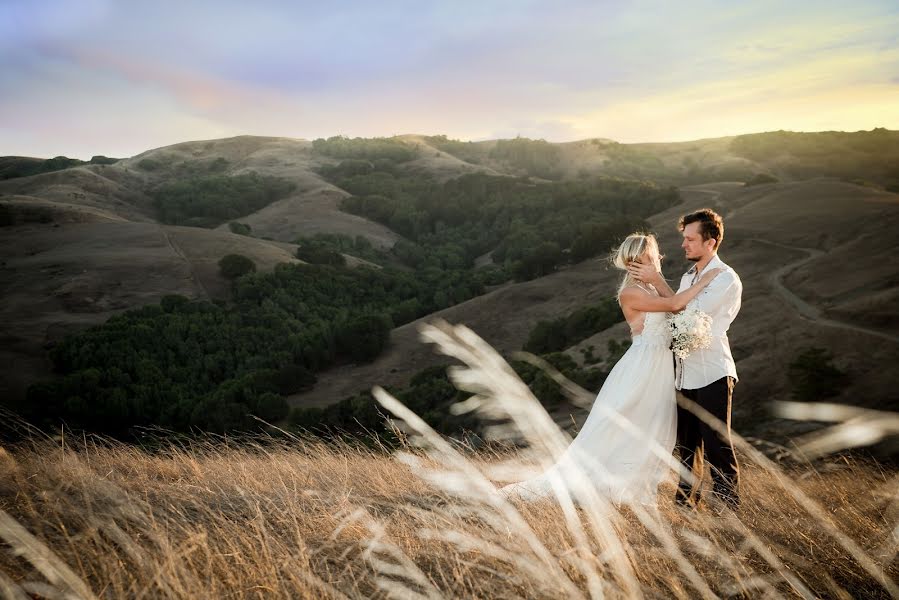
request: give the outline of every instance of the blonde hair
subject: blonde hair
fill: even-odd
[[[611,262],[617,268],[626,271],[617,291],[618,298],[626,287],[636,284],[637,280],[626,270],[629,264],[641,258],[648,249],[654,251],[656,259],[656,267],[660,269],[660,254],[657,240],[653,234],[634,233],[627,236],[617,249],[612,253]]]

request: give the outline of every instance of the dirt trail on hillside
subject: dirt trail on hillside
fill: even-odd
[[[162,225],[159,229],[172,251],[185,262],[187,268],[191,279],[196,285],[198,290],[202,292],[206,300],[210,299],[210,294],[195,271],[193,263],[171,237],[168,231],[166,231]]]
[[[783,299],[799,313],[800,318],[813,322],[818,325],[863,333],[881,338],[899,344],[899,336],[873,329],[825,317],[820,309],[804,300],[784,285],[783,281],[784,277],[803,265],[825,254],[825,252],[816,248],[793,246],[758,238],[747,238],[747,241],[766,244],[790,250],[804,252],[807,256],[786,264],[771,273],[768,279],[775,293]],[[720,199],[722,192],[713,190],[692,189],[691,193],[702,193],[711,195],[711,201],[718,207],[723,208]],[[741,206],[732,208],[723,215],[726,221],[732,219],[738,211],[755,200],[760,200],[763,196]]]
[[[757,238],[750,238],[749,241],[766,244],[790,250],[803,251],[807,256],[782,266],[770,274],[769,280],[775,292],[796,309],[801,318],[808,320],[820,325],[869,334],[899,344],[899,336],[869,328],[831,319],[824,317],[820,309],[802,299],[783,284],[783,279],[786,275],[810,261],[825,254],[823,251],[813,248],[792,246]]]

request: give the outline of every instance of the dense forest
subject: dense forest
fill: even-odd
[[[566,182],[540,182],[527,178],[469,174],[442,183],[422,174],[405,172],[388,161],[374,162],[358,160],[348,160],[323,170],[323,175],[353,195],[343,201],[342,208],[386,225],[404,237],[394,248],[395,257],[413,268],[457,269],[470,267],[479,256],[489,253],[494,263],[516,279],[525,280],[544,275],[567,263],[576,263],[606,251],[618,238],[644,226],[644,217],[676,204],[680,200],[676,189],[659,187],[648,183],[600,177]]]
[[[270,273],[247,272],[235,279],[232,303],[192,302],[180,296],[167,296],[160,304],[129,311],[85,332],[69,337],[50,353],[60,378],[32,386],[24,411],[34,420],[65,419],[69,424],[123,436],[133,425],[157,425],[179,431],[195,428],[222,431],[252,427],[251,413],[271,421],[287,416],[284,396],[314,384],[314,373],[341,361],[366,361],[375,358],[387,344],[391,328],[442,307],[434,301],[453,296],[452,281],[424,279],[405,271],[361,267],[353,269],[320,265],[280,264]]]
[[[286,196],[295,189],[295,184],[280,178],[260,175],[253,172],[234,176],[214,175],[192,176],[160,185],[149,192],[153,199],[158,218],[163,223],[211,228],[232,220],[252,213]]]
[[[314,264],[327,264],[342,265],[346,264],[345,254],[377,264],[386,264],[392,262],[392,257],[390,253],[375,249],[371,242],[366,237],[359,235],[352,237],[344,234],[332,233],[318,233],[311,236],[298,236],[294,241],[298,246],[296,254],[299,259]]]

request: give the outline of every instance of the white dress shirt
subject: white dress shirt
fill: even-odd
[[[697,308],[712,318],[711,334],[712,340],[709,348],[694,351],[685,358],[676,360],[676,389],[698,389],[726,376],[730,376],[737,380],[737,373],[727,337],[727,330],[741,308],[742,283],[736,272],[715,255],[703,270],[721,268],[725,270],[718,274],[708,286],[697,295],[688,305]],[[682,276],[678,292],[684,291],[700,278],[702,273],[697,273],[695,265]]]

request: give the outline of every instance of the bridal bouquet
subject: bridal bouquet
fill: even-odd
[[[711,330],[712,320],[710,316],[696,308],[688,306],[685,310],[679,313],[669,315],[667,321],[672,337],[671,349],[678,358],[683,359],[695,350],[709,347],[711,343]]]

